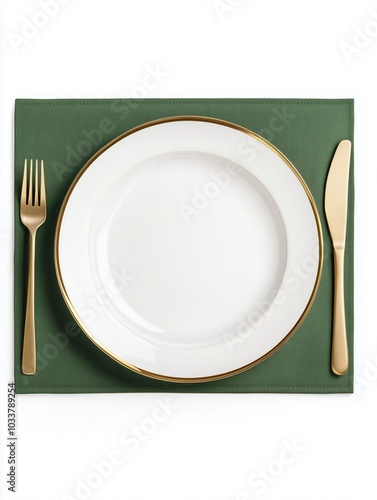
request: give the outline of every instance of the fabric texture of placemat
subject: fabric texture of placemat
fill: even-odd
[[[17,99],[15,106],[15,189],[14,314],[14,367],[17,393],[105,393],[120,392],[271,393],[353,393],[353,222],[354,200],[353,155],[351,162],[345,269],[345,299],[350,368],[344,376],[332,374],[330,365],[332,320],[333,266],[331,241],[324,212],[325,182],[332,157],[339,142],[344,139],[353,140],[354,104],[352,99],[153,99],[138,100],[118,99],[63,99],[45,100]],[[154,380],[133,372],[112,360],[92,343],[73,320],[61,296],[54,268],[54,237],[58,214],[64,197],[75,176],[94,153],[117,136],[134,127],[155,119],[185,115],[206,116],[233,122],[263,136],[287,156],[302,176],[314,197],[322,225],[324,244],[324,258],[322,275],[316,298],[304,321],[288,341],[270,357],[254,367],[240,374],[213,382],[184,384]],[[37,373],[33,376],[24,376],[21,371],[21,358],[26,296],[28,251],[28,231],[20,222],[19,205],[24,158],[44,158],[47,192],[47,220],[37,232],[36,291]],[[305,270],[298,270],[304,280]]]

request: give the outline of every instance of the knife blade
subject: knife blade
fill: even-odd
[[[347,335],[345,317],[344,292],[344,260],[346,236],[349,176],[351,152],[351,142],[348,140],[342,140],[338,145],[331,163],[326,183],[325,194],[325,211],[334,251],[334,286],[333,309],[332,343],[331,366],[333,372],[337,375],[342,375],[346,373],[348,369],[348,356]]]

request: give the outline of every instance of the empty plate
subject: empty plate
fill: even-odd
[[[318,285],[322,262],[322,238],[318,214],[312,197],[302,178],[284,155],[261,137],[232,123],[201,117],[180,117],[150,122],[125,133],[106,146],[87,163],[72,184],[61,209],[56,232],[55,258],[58,280],[67,305],[81,328],[96,345],[118,362],[142,374],[164,380],[191,382],[212,380],[237,373],[256,364],[274,352],[296,330],[312,303]]]

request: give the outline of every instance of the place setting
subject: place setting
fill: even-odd
[[[147,99],[17,99],[15,109],[15,183],[14,358],[16,393],[202,392],[207,393],[353,393],[353,157],[353,99]]]

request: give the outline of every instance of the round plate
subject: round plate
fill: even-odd
[[[66,303],[81,328],[96,345],[118,362],[144,375],[165,380],[191,382],[213,380],[240,372],[263,360],[285,342],[302,321],[314,298],[322,268],[322,237],[318,214],[310,192],[295,168],[276,148],[257,135],[232,123],[201,117],[180,117],[150,122],[125,133],[100,150],[84,167],[74,181],[63,203],[58,220],[55,244],[55,260],[58,279]]]

